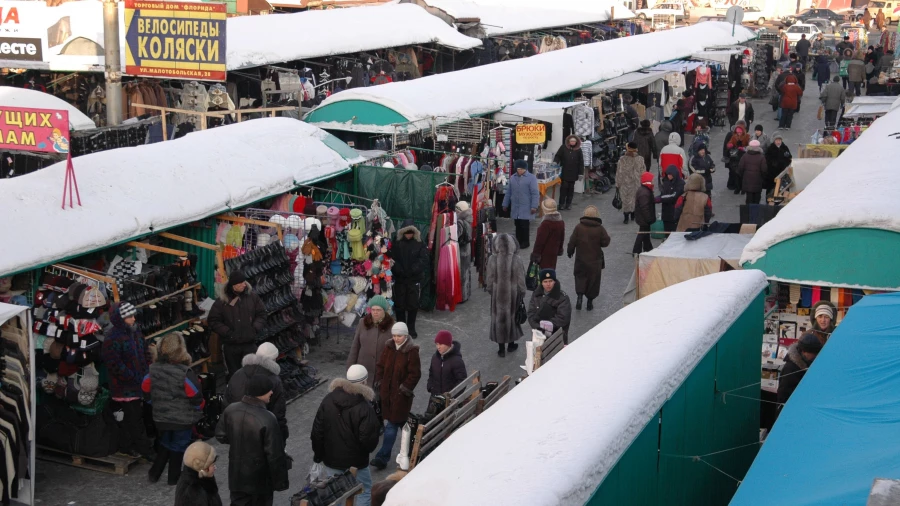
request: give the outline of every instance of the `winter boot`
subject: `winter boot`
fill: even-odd
[[[169,452],[168,467],[168,480],[167,482],[169,486],[173,486],[177,485],[181,474],[184,454],[184,452]]]
[[[593,310],[593,299],[589,298],[587,300],[587,305],[586,309],[589,311]]]
[[[417,315],[417,309],[408,310],[406,315],[407,319],[406,321],[410,335],[413,339],[417,339],[417,332],[415,326],[416,319]]]
[[[498,343],[499,348],[498,352],[498,356],[503,357],[507,356],[506,355],[506,346],[502,343]]]
[[[624,215],[624,224],[628,224],[629,222],[629,213],[625,212],[627,213],[623,213]]]
[[[159,450],[156,454],[156,457],[151,467],[148,472],[148,478],[150,483],[157,483],[169,460],[170,451],[164,447],[160,445]]]
[[[581,310],[582,308],[583,296],[582,294],[578,294],[575,308],[577,310]]]
[[[512,352],[518,349],[518,344],[514,342],[512,342],[507,344],[507,351]]]

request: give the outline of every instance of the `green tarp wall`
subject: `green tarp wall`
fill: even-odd
[[[763,296],[762,292],[725,333],[640,433],[597,489],[587,504],[594,506],[606,505],[715,506],[728,504],[758,451],[759,429],[759,351],[763,329]],[[721,394],[735,389],[737,394],[750,399]],[[702,456],[702,460],[694,460],[693,456]]]
[[[900,288],[900,264],[897,259],[900,248],[900,233],[879,229],[855,228],[845,228],[820,231],[798,236],[771,246],[764,257],[754,263],[745,263],[743,267],[762,270],[767,277],[788,280],[805,281],[813,285],[862,286],[894,290]]]
[[[370,199],[377,199],[398,228],[405,219],[412,219],[421,232],[424,241],[429,231],[436,185],[446,180],[447,174],[424,171],[416,171],[367,166],[360,166],[355,169],[357,195]],[[433,309],[435,301],[430,269],[427,273],[429,278],[423,285],[419,308],[427,310]]]

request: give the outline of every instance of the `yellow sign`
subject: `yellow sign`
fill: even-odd
[[[546,142],[546,128],[544,124],[538,123],[534,123],[530,124],[520,124],[516,126],[516,143],[521,144],[541,144]]]

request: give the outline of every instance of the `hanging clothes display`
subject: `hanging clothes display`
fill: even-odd
[[[589,137],[593,134],[594,128],[594,116],[593,109],[586,105],[583,104],[572,107],[571,112],[574,124],[574,130],[576,136],[583,137]]]

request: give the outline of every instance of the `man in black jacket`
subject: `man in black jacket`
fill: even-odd
[[[804,71],[807,65],[808,61],[809,52],[811,45],[810,41],[806,38],[806,34],[802,34],[800,39],[797,43],[795,47],[797,53],[801,64]]]
[[[418,310],[422,283],[425,281],[425,273],[429,266],[429,254],[427,248],[422,241],[420,232],[411,219],[407,219],[403,223],[402,227],[397,233],[397,239],[391,243],[389,255],[394,261],[392,271],[394,284],[393,293],[394,311],[398,321],[406,323],[409,330],[409,334],[413,339],[417,338],[415,323]]]
[[[741,93],[736,101],[731,104],[727,112],[727,116],[730,126],[733,128],[738,121],[742,120],[748,125],[752,123],[754,119],[754,112],[752,104],[746,100],[747,96],[743,93]]]
[[[209,313],[208,322],[211,328],[222,339],[223,356],[227,370],[226,381],[240,368],[243,357],[254,352],[256,345],[256,336],[265,326],[267,314],[263,300],[254,293],[242,271],[236,270],[230,274],[228,285],[219,299],[215,301]]]
[[[355,364],[348,369],[346,379],[338,378],[331,382],[328,393],[320,405],[315,417],[310,437],[314,454],[313,460],[317,463],[324,463],[327,472],[331,475],[340,474],[352,467],[357,467],[357,479],[364,485],[364,491],[357,499],[357,504],[369,504],[372,482],[369,466],[369,456],[376,448],[379,442],[380,423],[373,407],[374,391],[365,384],[369,374],[363,365]]]
[[[288,490],[288,463],[284,450],[284,443],[276,417],[265,408],[272,395],[273,385],[271,379],[263,375],[255,375],[248,383],[245,395],[240,402],[227,407],[217,424],[216,437],[220,443],[230,445],[228,481],[232,506],[272,506],[274,491]]]
[[[574,195],[574,187],[575,183],[584,171],[584,159],[581,148],[581,141],[576,135],[569,135],[566,139],[564,144],[560,146],[553,160],[561,165],[561,194],[559,204],[559,210],[565,210],[570,209]]]
[[[808,369],[822,348],[822,343],[813,333],[807,333],[802,336],[799,341],[791,346],[788,351],[783,368],[780,374],[777,395],[777,403],[786,403],[797,387]]]
[[[240,402],[246,393],[250,380],[258,375],[267,376],[273,383],[272,394],[266,405],[267,409],[276,417],[284,442],[289,436],[289,431],[286,419],[286,401],[283,384],[279,375],[281,370],[280,366],[276,363],[279,353],[277,347],[272,343],[264,342],[258,348],[255,354],[246,355],[242,361],[242,368],[234,373],[227,385],[225,395],[226,406]]]
[[[635,216],[634,220],[639,226],[639,230],[633,248],[633,254],[637,255],[643,252],[651,251],[653,248],[650,235],[651,225],[656,222],[656,216],[655,197],[653,191],[653,174],[648,172],[641,175],[641,186],[638,188],[635,199]]]
[[[434,395],[440,395],[448,392],[461,383],[468,376],[465,364],[461,354],[461,343],[454,341],[451,333],[446,330],[440,330],[435,337],[436,351],[432,358],[427,385],[427,391]]]

